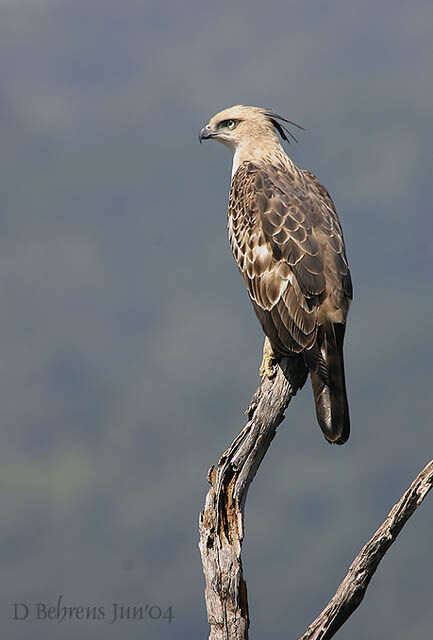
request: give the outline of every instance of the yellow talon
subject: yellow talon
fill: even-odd
[[[268,338],[266,337],[264,342],[263,351],[263,355],[262,362],[260,368],[260,375],[262,379],[265,375],[268,379],[272,379],[275,375],[277,370],[276,367],[276,362],[277,358],[275,354],[271,344]]]
[[[275,376],[276,372],[276,367],[274,364],[274,355],[264,354],[261,365],[259,370],[261,379],[265,376],[269,379],[271,379]]]

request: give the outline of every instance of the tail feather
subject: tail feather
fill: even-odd
[[[345,324],[335,324],[320,331],[317,348],[305,358],[310,372],[315,403],[317,419],[325,437],[330,443],[343,444],[348,440],[350,432],[350,421],[345,382],[343,351]]]

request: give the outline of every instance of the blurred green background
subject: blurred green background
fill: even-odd
[[[246,510],[245,573],[249,591],[252,639],[297,638],[330,598],[352,559],[420,469],[433,456],[432,403],[432,219],[433,5],[429,0],[297,2],[148,2],[129,0],[0,0],[0,238],[1,552],[1,632],[8,639],[142,638],[191,640],[208,636],[196,526],[207,488],[206,472],[243,425],[243,412],[257,384],[262,335],[230,252],[226,236],[226,204],[232,158],[220,144],[198,145],[198,131],[213,113],[236,102],[271,107],[308,129],[288,151],[297,164],[315,172],[333,195],[343,224],[355,291],[346,343],[346,364],[353,433],[346,447],[329,447],[317,426],[309,383],[293,402],[251,488]],[[411,639],[431,637],[433,622],[431,567],[433,502],[431,496],[409,523],[375,575],[363,604],[337,637]],[[106,606],[107,618],[101,621],[11,621],[13,602],[54,604],[61,593],[67,606]],[[174,620],[129,621],[109,625],[108,610],[112,602],[135,605],[173,606]]]

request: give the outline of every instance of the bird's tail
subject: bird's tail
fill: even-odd
[[[343,353],[343,345],[345,325],[338,323],[321,329],[317,347],[309,352],[304,352],[307,365],[310,371],[313,391],[315,402],[317,419],[325,437],[330,443],[343,444],[347,441],[350,433],[350,424],[349,411],[346,392]]]

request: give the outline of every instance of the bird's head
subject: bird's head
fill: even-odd
[[[287,123],[302,129],[303,128],[268,109],[250,106],[234,105],[214,115],[200,131],[199,140],[215,139],[226,145],[234,152],[241,146],[247,146],[251,141],[256,145],[262,142],[278,142],[278,132],[283,140],[290,142],[289,138],[296,139],[283,123]]]

